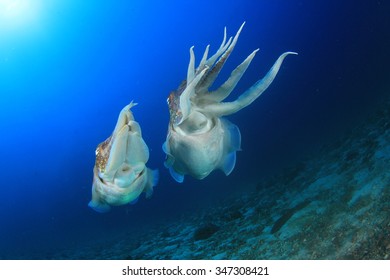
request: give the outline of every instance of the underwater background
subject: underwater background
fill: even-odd
[[[0,0],[0,190],[0,259],[338,259],[390,259],[390,70],[390,1],[279,0],[203,1],[152,1]],[[166,98],[186,77],[190,47],[195,46],[195,55],[199,59],[208,43],[212,54],[220,46],[225,25],[229,36],[233,36],[245,20],[245,26],[235,48],[218,79],[218,85],[256,48],[260,50],[230,98],[234,99],[267,73],[278,56],[285,51],[294,51],[300,54],[286,58],[274,82],[261,97],[245,109],[227,118],[240,128],[242,136],[242,151],[238,152],[236,167],[229,177],[217,170],[201,181],[187,176],[183,184],[176,183],[163,165],[165,155],[160,147],[165,140],[169,118]],[[107,214],[100,214],[89,208],[96,146],[112,133],[120,110],[133,100],[139,104],[132,110],[150,150],[148,167],[160,169],[160,180],[151,199],[140,198],[137,204],[115,207]]]

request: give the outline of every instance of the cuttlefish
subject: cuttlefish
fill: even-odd
[[[110,210],[111,206],[117,206],[136,202],[141,194],[145,193],[147,198],[153,194],[153,187],[157,184],[159,176],[158,170],[151,170],[145,166],[149,158],[149,150],[143,139],[140,126],[134,119],[131,108],[137,104],[132,102],[121,110],[118,120],[112,135],[103,142],[99,144],[96,150],[96,157],[93,175],[92,198],[88,205],[93,209],[99,212],[106,212]]]
[[[285,57],[290,54],[298,54],[294,52],[285,52],[279,57],[266,75],[238,97],[235,101],[223,102],[233,90],[245,72],[258,50],[254,50],[243,62],[234,69],[230,76],[218,89],[211,91],[209,90],[235,46],[245,22],[244,21],[235,36],[226,41],[226,29],[225,27],[223,41],[216,53],[208,59],[209,44],[206,49],[198,66],[195,70],[195,57],[193,47],[190,48],[190,60],[186,78],[176,91],[171,92],[167,100],[170,116],[167,137],[163,145],[163,149],[166,154],[165,166],[169,169],[171,175],[178,182],[183,182],[186,174],[198,179],[203,179],[215,170],[220,169],[228,176],[235,167],[236,159],[236,151],[241,150],[241,136],[239,128],[224,117],[235,113],[249,105],[263,93],[273,81],[278,72]]]

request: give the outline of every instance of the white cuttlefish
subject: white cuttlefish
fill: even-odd
[[[153,192],[153,187],[157,184],[159,176],[158,170],[151,170],[145,165],[149,158],[149,151],[147,146],[142,137],[141,128],[134,118],[130,109],[137,104],[132,102],[123,108],[120,114],[115,128],[111,136],[99,145],[96,150],[96,159],[93,171],[94,175],[92,190],[92,198],[88,205],[93,209],[99,212],[106,212],[110,210],[111,206],[116,206],[131,203],[135,203],[141,194],[145,192],[147,197],[151,196]]]
[[[231,93],[253,59],[258,49],[254,51],[233,71],[228,79],[217,89],[210,92],[209,88],[213,84],[224,64],[234,48],[245,22],[244,21],[235,36],[226,42],[226,29],[225,27],[223,42],[215,54],[207,59],[209,47],[207,46],[199,65],[195,70],[195,57],[192,46],[190,50],[190,60],[186,79],[182,83],[176,91],[171,92],[167,100],[170,114],[170,121],[166,140],[163,145],[163,149],[166,154],[165,166],[169,169],[171,175],[178,182],[183,182],[185,175],[190,175],[198,179],[202,179],[209,175],[213,170],[220,169],[228,176],[234,168],[236,160],[236,151],[240,150],[241,140],[240,132],[238,127],[223,117],[234,113],[248,106],[264,92],[275,78],[285,57],[290,54],[298,54],[294,52],[285,52],[279,57],[264,78],[258,81],[234,101],[230,102],[222,102]]]

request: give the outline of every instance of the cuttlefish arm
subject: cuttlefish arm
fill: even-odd
[[[158,178],[158,171],[147,168],[146,163],[149,158],[149,151],[147,146],[142,137],[141,129],[139,125],[135,120],[130,109],[137,104],[132,102],[121,111],[115,128],[111,136],[97,147],[92,190],[92,199],[89,204],[90,207],[99,212],[106,212],[110,210],[111,206],[121,205],[136,202],[141,193],[145,192],[147,197],[150,197],[153,191],[153,187],[157,184]]]
[[[198,93],[202,94],[207,92],[209,87],[213,84],[221,70],[234,48],[238,40],[240,34],[245,24],[245,21],[240,27],[233,39],[231,37],[225,46],[222,44],[220,48],[215,55],[210,58],[210,60],[206,60],[206,65],[212,66],[211,69],[207,72],[205,77],[201,84],[198,87]],[[215,62],[216,58],[213,57],[217,56],[218,60]],[[225,35],[226,33],[226,27],[225,29]],[[223,42],[224,44],[225,37]]]
[[[206,100],[209,100],[209,102],[220,102],[227,98],[234,89],[237,84],[241,78],[244,74],[251,62],[255,56],[259,49],[257,49],[251,53],[242,63],[233,70],[229,78],[217,89],[202,97]]]
[[[236,151],[240,151],[241,135],[238,127],[222,117],[232,114],[248,106],[262,94],[273,81],[277,74],[285,57],[290,54],[297,54],[293,52],[286,52],[280,56],[264,78],[255,83],[252,87],[239,96],[234,102],[223,102],[231,93],[247,69],[258,50],[253,51],[243,62],[234,69],[230,76],[220,87],[213,91],[209,91],[236,44],[244,24],[240,27],[235,36],[226,41],[226,29],[225,27],[223,41],[215,54],[208,59],[209,46],[208,45],[198,66],[195,70],[195,58],[193,47],[190,48],[190,61],[188,67],[187,80],[183,81],[178,90],[171,92],[167,100],[170,114],[170,121],[166,140],[163,145],[163,149],[167,156],[165,164],[174,179],[179,182],[183,182],[185,175],[190,175],[198,179],[202,179],[209,175],[213,170],[220,169],[228,176],[234,168],[236,160]]]
[[[266,75],[262,79],[257,82],[250,88],[242,94],[233,102],[211,102],[199,108],[199,111],[208,114],[218,117],[230,115],[244,108],[249,105],[254,101],[270,86],[277,74],[285,57],[290,54],[298,54],[294,52],[284,52],[277,60]],[[226,98],[234,88],[238,81],[242,76],[253,57],[250,57],[256,53],[254,52],[238,67],[233,71],[231,76],[215,93],[216,95],[213,101],[222,100]],[[212,96],[213,92],[209,95]]]
[[[179,105],[181,110],[181,118],[176,120],[178,121],[174,124],[176,125],[180,125],[183,121],[187,119],[192,111],[191,98],[195,93],[195,89],[201,79],[208,69],[208,67],[207,67],[202,71],[188,84],[186,88],[183,92],[180,97]]]

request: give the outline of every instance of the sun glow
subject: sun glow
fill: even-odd
[[[7,29],[11,28],[12,29],[16,27],[22,27],[20,26],[26,27],[31,24],[34,24],[37,19],[39,12],[39,8],[40,0],[0,0],[0,29]]]

